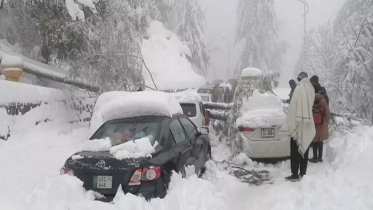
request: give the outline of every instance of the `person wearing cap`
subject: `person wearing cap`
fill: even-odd
[[[307,171],[308,159],[309,147],[314,138],[316,134],[315,126],[314,122],[312,109],[315,98],[315,90],[310,81],[306,72],[302,72],[298,75],[297,79],[299,83],[295,89],[292,96],[289,107],[286,121],[291,137],[291,171],[292,175],[285,178],[290,181],[298,181],[305,175]]]
[[[311,77],[310,80],[310,81],[314,86],[317,85],[320,87],[319,94],[323,96],[325,99],[328,105],[329,105],[329,98],[326,91],[325,87],[321,86],[321,84],[319,82],[319,77],[316,75],[315,75]]]

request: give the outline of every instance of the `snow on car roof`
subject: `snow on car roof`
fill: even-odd
[[[185,91],[174,93],[173,94],[175,97],[179,102],[180,103],[198,103],[202,101],[201,95],[196,92],[187,90]]]
[[[146,116],[165,116],[172,117],[172,115],[180,113],[181,114],[183,113],[182,109],[179,103],[172,94],[158,91],[123,92],[113,92],[105,93],[99,97],[96,103],[95,110],[92,117],[90,130],[92,134],[104,123],[110,120]],[[107,100],[105,103],[105,99]]]
[[[247,99],[244,99],[243,104],[240,110],[243,116],[239,118],[236,123],[236,127],[242,126],[247,127],[255,128],[260,127],[265,127],[278,125],[282,125],[285,121],[286,115],[283,109],[283,104],[280,99],[276,96],[270,93],[266,93],[262,94],[257,90],[255,90],[252,96]]]
[[[257,68],[249,67],[244,69],[243,68],[241,76],[244,77],[260,76],[264,75],[263,71]]]
[[[6,66],[23,66],[23,62],[22,58],[16,56],[6,55],[5,57],[4,55],[1,61],[1,65]]]

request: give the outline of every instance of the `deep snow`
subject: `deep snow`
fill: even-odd
[[[284,177],[290,174],[290,165],[289,161],[273,165],[258,164],[251,161],[242,154],[230,162],[231,155],[227,146],[211,134],[212,140],[212,151],[213,161],[207,163],[207,171],[201,180],[193,174],[186,179],[182,179],[180,175],[173,175],[169,191],[165,199],[155,199],[147,202],[142,198],[128,194],[118,193],[113,204],[93,201],[94,193],[85,191],[82,187],[82,182],[76,178],[66,175],[59,175],[60,168],[68,157],[81,148],[85,140],[89,138],[89,129],[85,126],[77,124],[68,124],[52,121],[19,130],[10,137],[8,141],[0,141],[0,203],[1,209],[22,210],[98,210],[131,209],[135,210],[148,209],[202,209],[243,209],[274,210],[343,209],[373,209],[373,201],[370,197],[373,193],[373,183],[371,179],[373,175],[373,128],[360,127],[345,135],[338,135],[326,143],[324,163],[314,164],[310,163],[308,173],[301,182],[293,183],[284,181]],[[240,166],[248,170],[265,170],[269,171],[270,184],[255,186],[244,183],[235,177],[229,174],[234,164],[247,164]],[[18,118],[14,120],[24,121],[33,120],[28,118]]]

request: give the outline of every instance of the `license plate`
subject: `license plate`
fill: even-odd
[[[271,138],[275,137],[275,129],[273,128],[268,128],[264,129],[261,129],[261,137],[264,138]]]
[[[94,179],[94,187],[98,188],[99,189],[111,189],[112,187],[112,176],[95,176]]]

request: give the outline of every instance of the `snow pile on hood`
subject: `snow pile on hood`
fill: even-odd
[[[205,79],[194,72],[191,63],[187,60],[186,55],[191,56],[189,48],[179,40],[176,34],[164,28],[164,25],[158,21],[152,21],[147,31],[148,37],[143,40],[142,47],[142,54],[146,64],[152,75],[159,90],[179,89],[196,87],[197,88],[203,86],[205,83]],[[144,65],[142,73],[147,86],[154,87],[151,77]]]
[[[256,128],[261,127],[268,127],[276,125],[281,125],[285,122],[286,114],[283,109],[283,104],[281,100],[276,96],[270,93],[266,93],[262,94],[257,90],[255,90],[252,96],[247,99],[244,99],[241,109],[242,116],[236,120],[236,126],[239,127],[241,126],[246,127]]]
[[[101,125],[110,120],[126,118],[138,117],[143,116],[165,116],[172,117],[172,115],[179,113],[183,113],[182,109],[179,103],[172,94],[163,92],[155,91],[140,91],[142,92],[120,93],[115,93],[106,94],[98,100],[98,104],[96,103],[95,111],[93,114],[91,122],[91,134],[93,134]],[[104,102],[104,98],[108,100],[108,102]]]
[[[154,146],[157,146],[157,143],[153,144],[155,145],[153,146],[151,142],[153,142],[153,136],[148,136],[143,138],[132,141],[127,142],[116,146],[113,146],[110,150],[110,152],[115,158],[120,160],[129,158],[133,158],[146,157],[151,156],[151,154],[155,152]]]
[[[243,68],[241,75],[243,77],[249,77],[258,76],[262,76],[264,75],[263,71],[257,68],[249,67],[244,69]]]
[[[202,100],[200,94],[194,91],[187,90],[185,91],[174,93],[173,94],[177,100],[181,103],[190,103],[201,102]]]
[[[112,146],[110,138],[106,138],[104,139],[86,140],[82,145],[82,151],[95,151],[93,152],[102,151],[109,151]]]

